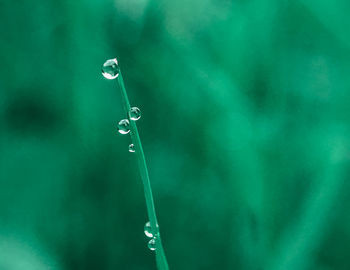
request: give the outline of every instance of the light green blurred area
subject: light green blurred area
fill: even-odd
[[[148,249],[143,230],[147,217],[142,186],[134,156],[128,152],[129,136],[116,134],[116,123],[124,117],[120,94],[116,82],[106,80],[101,76],[100,67],[107,58],[118,57],[131,103],[141,109],[142,117],[137,123],[147,159],[161,233],[170,269],[315,270],[350,270],[349,160],[350,156],[350,70],[349,1],[206,0],[28,1],[0,0],[0,270],[53,270],[124,269],[139,270],[156,269],[153,253]]]

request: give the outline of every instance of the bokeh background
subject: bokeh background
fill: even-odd
[[[127,0],[25,1],[0,0],[0,270],[97,270],[122,269],[141,270],[156,269],[153,252],[147,249],[143,227],[147,219],[143,190],[134,155],[128,152],[129,136],[116,133],[116,123],[124,116],[119,90],[115,81],[108,81],[101,76],[100,67],[106,59],[118,57],[131,103],[142,110],[142,118],[137,122],[147,159],[160,227],[170,269],[303,270],[350,270],[350,185],[349,181],[350,139],[350,36],[349,1],[289,0]]]

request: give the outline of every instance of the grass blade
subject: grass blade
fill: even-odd
[[[135,121],[130,120],[130,132],[132,143],[134,144],[135,152],[142,181],[144,187],[144,191],[147,209],[149,220],[153,231],[153,235],[156,236],[156,260],[157,266],[159,270],[167,270],[169,269],[167,261],[161,240],[156,214],[150,181],[148,171],[140,137],[138,131]],[[121,92],[123,105],[124,110],[127,115],[127,118],[129,118],[130,104],[125,87],[123,79],[121,72],[120,71],[117,79],[118,85]]]

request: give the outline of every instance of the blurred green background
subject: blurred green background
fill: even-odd
[[[350,1],[295,0],[184,0],[46,1],[0,0],[0,239],[0,270],[97,270],[122,269],[141,270],[156,269],[153,252],[147,249],[143,228],[147,218],[143,189],[134,156],[128,152],[129,136],[116,133],[116,123],[124,117],[120,94],[115,82],[103,78],[99,69],[106,59],[118,57],[131,103],[142,110],[142,118],[137,122],[147,158],[162,237],[170,269],[319,270],[350,270],[350,185],[349,181],[350,139],[350,34]]]

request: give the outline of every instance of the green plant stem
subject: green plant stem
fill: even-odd
[[[130,122],[130,129],[131,139],[134,146],[136,156],[141,177],[144,188],[144,192],[145,196],[148,215],[153,234],[156,238],[156,260],[157,266],[159,270],[167,270],[169,269],[167,261],[164,250],[162,244],[156,214],[150,182],[149,177],[148,171],[144,154],[141,142],[136,123],[129,118],[130,105],[121,72],[120,72],[117,79],[119,87],[121,91],[123,106],[128,118]]]

